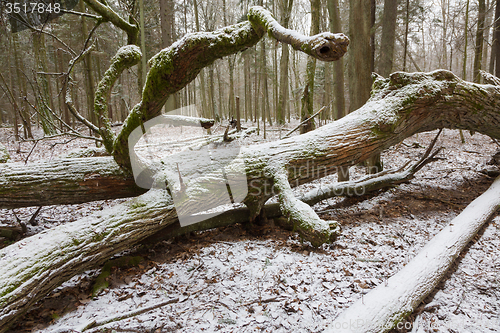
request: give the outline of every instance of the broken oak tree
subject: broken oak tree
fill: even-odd
[[[110,130],[105,107],[106,99],[116,79],[125,68],[137,62],[140,55],[138,48],[133,45],[125,46],[118,51],[98,88],[95,101],[97,114],[104,125],[100,128],[81,117],[71,101],[71,71],[75,63],[93,47],[88,47],[71,61],[67,74],[66,103],[72,113],[93,131],[101,134],[104,145],[117,164],[107,165],[111,159],[84,159],[60,160],[51,165],[39,165],[30,170],[38,175],[30,187],[39,184],[41,194],[29,199],[30,191],[23,184],[31,178],[29,174],[23,173],[21,165],[2,165],[0,176],[1,207],[17,207],[46,202],[55,203],[49,199],[49,188],[56,188],[62,193],[56,203],[74,203],[90,199],[89,193],[96,191],[93,200],[104,197],[104,192],[115,198],[113,185],[129,187],[131,166],[129,151],[129,137],[133,130],[160,114],[161,109],[169,95],[178,91],[195,78],[202,68],[225,56],[236,53],[256,44],[267,32],[280,41],[288,43],[313,57],[326,61],[338,60],[346,51],[349,40],[342,34],[325,33],[309,37],[281,27],[263,7],[251,7],[247,21],[209,33],[199,33],[189,34],[152,58],[141,101],[131,112],[117,136]],[[129,247],[163,228],[175,225],[177,218],[171,197],[166,189],[154,188],[146,193],[118,207],[51,231],[26,239],[22,245],[9,246],[0,251],[0,262],[6,264],[0,270],[0,333],[4,331],[35,302],[59,284],[86,269],[98,265],[114,254]],[[137,26],[126,22],[107,5],[93,0],[84,1],[99,14],[98,24],[108,21],[127,32],[129,44],[137,43]],[[333,234],[328,226],[307,225],[305,231],[321,242],[328,241]],[[254,216],[258,215],[264,200],[260,199],[250,204]],[[123,190],[133,195],[139,191],[133,188]],[[288,185],[283,181],[281,187],[283,192]],[[92,168],[92,163],[100,163],[100,167]],[[257,157],[253,162],[262,167]],[[265,175],[258,181],[267,182]],[[18,191],[25,192],[19,196]]]
[[[249,193],[245,201],[252,215],[257,215],[272,192],[266,195],[262,189],[277,184],[276,193],[280,195],[280,205],[284,212],[288,213],[297,228],[305,227],[304,236],[313,233],[313,240],[325,240],[329,238],[326,226],[323,221],[307,230],[308,223],[317,223],[318,219],[310,208],[297,203],[290,192],[289,188],[335,172],[335,166],[355,164],[415,133],[442,128],[460,128],[479,132],[500,139],[500,88],[490,85],[482,85],[464,81],[447,71],[441,70],[430,73],[394,73],[387,79],[376,77],[374,83],[372,97],[363,107],[343,118],[309,133],[279,141],[262,144],[243,149],[237,159],[244,162],[249,183]],[[104,261],[112,255],[161,230],[173,235],[181,232],[171,199],[166,190],[153,188],[147,193],[115,208],[103,211],[76,222],[61,226],[24,240],[24,245],[15,244],[0,251],[0,327],[7,327],[32,304],[62,282],[79,273]],[[233,217],[230,210],[216,219],[205,221],[187,228],[191,230],[200,230],[230,223]],[[300,214],[294,212],[303,209]]]

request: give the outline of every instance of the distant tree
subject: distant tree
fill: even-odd
[[[382,27],[382,31],[380,49],[380,57],[378,67],[378,73],[384,77],[388,77],[392,72],[393,66],[394,52],[394,48],[396,33],[397,12],[397,8],[399,0],[385,0],[384,3]]]
[[[476,39],[475,48],[473,80],[475,82],[479,82],[481,77],[480,73],[482,61],[483,53],[484,30],[485,18],[485,13],[486,9],[485,0],[478,0],[478,15],[476,35]]]
[[[306,72],[306,83],[302,97],[301,114],[301,120],[303,121],[312,116],[314,112],[314,88],[316,65],[316,58],[309,57],[307,61]],[[311,12],[311,21],[310,36],[315,35],[319,33],[320,19],[319,20],[320,12],[320,0],[310,0]],[[313,118],[302,126],[301,125],[300,133],[305,133],[314,129],[315,127]]]
[[[281,47],[280,72],[279,90],[278,103],[276,115],[276,121],[280,124],[284,124],[285,120],[285,115],[288,103],[289,95],[289,82],[288,78],[289,56],[289,49],[287,44],[282,44]],[[293,3],[293,0],[282,0],[278,3],[280,4],[281,19],[281,23],[284,28],[288,28],[290,20]]]
[[[350,110],[353,111],[364,105],[369,98],[372,84],[372,60],[373,56],[371,42],[371,35],[373,24],[373,12],[372,10],[373,2],[364,0],[350,0],[349,21],[349,28],[351,41],[350,45],[349,62],[349,88]],[[369,158],[367,163],[369,172],[377,172],[382,169],[380,157],[376,155]]]
[[[496,0],[495,11],[493,30],[493,38],[491,54],[490,66],[489,70],[491,74],[493,74],[498,77],[500,77],[500,0]]]

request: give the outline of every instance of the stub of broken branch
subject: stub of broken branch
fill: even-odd
[[[325,32],[312,36],[305,36],[293,30],[287,29],[282,26],[272,17],[271,13],[262,7],[258,6],[254,6],[249,9],[248,18],[255,30],[264,29],[269,33],[269,35],[281,42],[291,45],[295,50],[299,50],[321,61],[334,61],[338,60],[346,53],[349,42],[348,37],[341,33],[335,33]]]

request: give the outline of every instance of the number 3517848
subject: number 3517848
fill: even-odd
[[[22,12],[25,13],[37,13],[41,14],[46,13],[61,13],[61,3],[53,3],[55,4],[49,3],[38,2],[22,3],[13,2],[11,3],[7,3],[5,8],[7,14],[18,14]]]

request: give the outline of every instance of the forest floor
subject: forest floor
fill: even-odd
[[[365,294],[401,269],[425,244],[489,186],[494,178],[482,171],[500,147],[487,136],[465,134],[466,144],[461,144],[458,131],[444,130],[436,145],[446,148],[438,155],[441,159],[426,166],[409,182],[387,190],[357,197],[328,199],[314,206],[315,211],[325,220],[338,220],[342,226],[342,233],[334,244],[316,248],[300,241],[295,233],[268,225],[253,229],[240,225],[210,230],[159,243],[152,246],[140,245],[127,254],[144,258],[136,267],[113,267],[108,278],[109,286],[93,298],[91,289],[100,269],[91,270],[73,278],[38,302],[10,332],[78,332],[90,323],[95,325],[85,332],[320,332],[340,313]],[[484,228],[457,260],[444,281],[395,332],[497,332],[500,324],[500,217],[495,217]],[[40,141],[32,152],[33,142],[14,143],[10,129],[0,129],[0,141],[8,147],[13,161],[28,162],[59,157],[72,149],[90,147],[92,143],[78,139],[62,145],[63,139]],[[124,200],[110,200],[77,205],[43,207],[37,218],[38,226],[28,226],[28,235],[65,223],[70,223],[97,210],[101,210]],[[417,161],[436,134],[431,132],[413,136],[382,154],[385,168],[397,168],[409,161]],[[15,223],[17,217],[26,222],[36,210],[35,208],[0,210],[0,223]],[[336,175],[296,188],[298,192],[336,180]],[[263,137],[254,134],[244,139],[243,145],[261,142]],[[352,179],[364,175],[364,167],[351,167]],[[273,127],[266,140],[277,139],[281,132]],[[125,314],[129,317],[98,326],[105,321]]]

